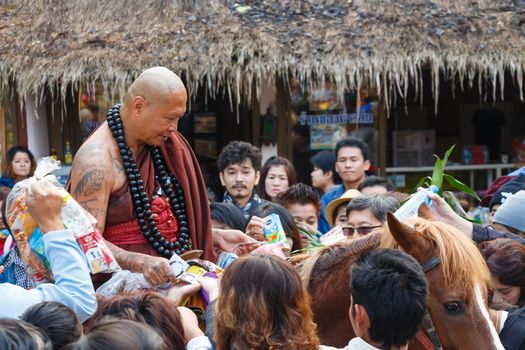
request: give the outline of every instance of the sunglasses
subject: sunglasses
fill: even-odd
[[[349,237],[353,236],[356,232],[361,235],[366,235],[372,232],[374,229],[382,227],[382,225],[377,225],[379,226],[375,226],[367,227],[366,226],[360,227],[353,227],[347,226],[349,227],[343,227],[342,230],[344,235]]]

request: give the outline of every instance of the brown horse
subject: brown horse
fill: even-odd
[[[407,253],[411,255],[422,265],[429,283],[429,294],[428,309],[443,348],[447,349],[470,349],[483,350],[504,349],[497,332],[489,316],[487,297],[490,280],[490,275],[484,259],[472,240],[452,226],[442,222],[415,218],[401,224],[393,215],[389,214],[387,219],[389,231],[382,236],[381,247],[394,248],[398,246]]]
[[[340,347],[345,346],[355,335],[349,320],[351,266],[361,253],[380,246],[387,248],[401,248],[429,268],[426,274],[430,285],[429,310],[443,349],[503,349],[493,326],[489,321],[485,302],[489,276],[487,268],[478,250],[471,241],[449,225],[415,218],[415,229],[401,223],[389,215],[389,230],[383,234],[370,235],[357,240],[328,247],[317,252],[305,262],[301,270],[302,277],[312,298],[312,308],[322,344]],[[411,342],[409,349],[428,349],[433,347],[420,330],[415,340]]]

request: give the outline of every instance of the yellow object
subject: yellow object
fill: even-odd
[[[64,163],[68,165],[72,164],[73,158],[73,156],[71,150],[70,142],[68,141],[66,141],[65,148],[64,159]]]
[[[53,159],[58,161],[58,155],[53,147],[51,150],[51,155],[53,158]]]
[[[325,214],[329,224],[332,225],[334,218],[335,213],[334,212],[337,207],[341,204],[344,203],[348,203],[353,199],[358,197],[362,195],[361,194],[360,191],[353,189],[349,189],[351,190],[348,190],[340,197],[331,201],[327,206],[325,210]]]

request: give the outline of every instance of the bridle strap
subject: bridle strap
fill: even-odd
[[[421,326],[423,327],[427,335],[431,341],[435,349],[439,350],[443,350],[441,343],[437,334],[434,327],[428,308]],[[439,256],[433,256],[421,264],[422,269],[424,273],[426,273],[436,267],[441,263]]]
[[[421,264],[422,269],[424,273],[428,272],[429,271],[437,266],[441,263],[439,256],[433,256]]]

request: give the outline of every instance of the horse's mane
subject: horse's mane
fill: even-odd
[[[380,242],[380,233],[376,233],[348,242],[342,242],[322,248],[316,251],[305,261],[300,270],[301,279],[306,289],[309,284],[325,280],[327,275],[333,273],[340,265],[344,264],[351,259],[355,259],[358,255],[367,250],[378,246]]]
[[[430,242],[435,249],[441,261],[440,267],[443,275],[446,287],[452,290],[466,290],[469,296],[473,296],[475,286],[479,285],[485,297],[490,283],[490,274],[487,266],[481,254],[476,246],[471,239],[454,227],[446,223],[435,221],[431,221],[420,218],[414,218],[406,221],[406,223],[414,227],[420,236]],[[385,232],[382,236],[380,246],[382,248],[388,248],[401,249],[390,232],[387,226]]]

